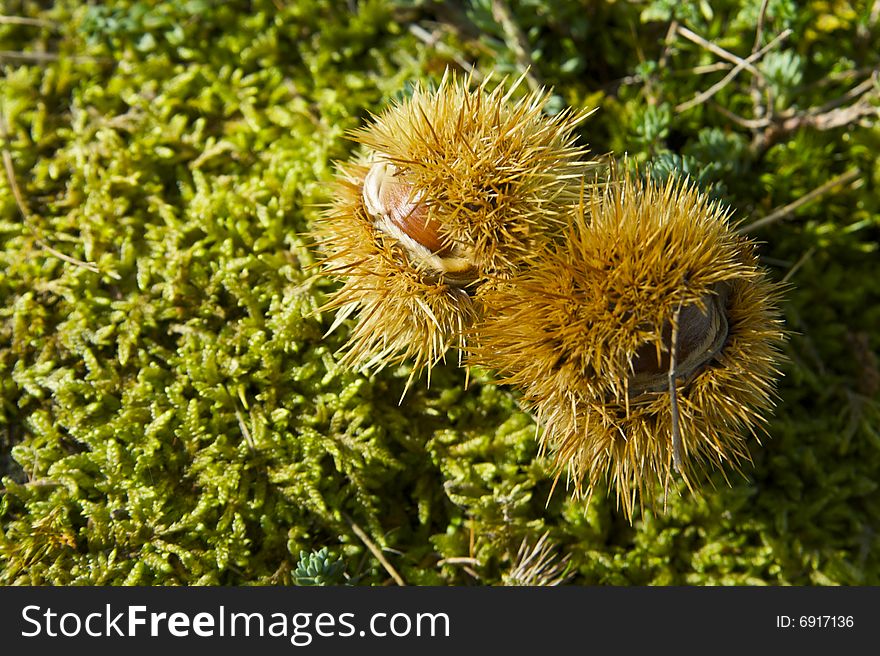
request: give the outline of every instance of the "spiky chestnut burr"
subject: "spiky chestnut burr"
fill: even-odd
[[[554,455],[558,476],[567,470],[576,496],[589,498],[597,482],[606,479],[629,519],[638,503],[643,506],[661,482],[667,490],[673,469],[678,471],[692,491],[707,465],[739,467],[749,457],[746,434],[755,434],[765,413],[771,409],[784,330],[776,306],[780,290],[759,267],[752,243],[732,231],[727,212],[685,183],[672,180],[662,186],[625,175],[595,190],[577,206],[566,238],[510,280],[485,288],[486,316],[474,330],[470,362],[497,370],[505,382],[522,390],[524,404],[535,412],[543,428],[541,447]]]
[[[322,309],[338,311],[335,326],[350,315],[358,317],[341,358],[352,367],[372,370],[411,359],[414,374],[439,362],[450,347],[463,348],[464,332],[476,316],[474,296],[487,277],[509,278],[554,235],[558,235],[568,220],[561,207],[571,203],[578,181],[595,165],[585,160],[586,150],[575,143],[574,128],[589,113],[566,111],[551,117],[543,113],[550,94],[539,90],[514,103],[501,84],[489,92],[486,82],[473,90],[469,80],[447,75],[434,92],[417,85],[410,97],[397,102],[350,135],[364,147],[360,160],[339,166],[333,202],[316,225],[315,234],[324,255],[324,272],[344,282]]]

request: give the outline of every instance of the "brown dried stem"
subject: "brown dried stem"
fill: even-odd
[[[25,17],[0,15],[0,25],[5,24],[20,25],[51,28],[53,29],[57,28],[57,23],[50,21]]]
[[[736,233],[745,234],[772,224],[789,216],[796,210],[818,198],[838,186],[851,182],[859,177],[861,173],[858,167],[853,167],[794,201],[773,211],[766,216],[738,229]]]
[[[9,128],[4,110],[0,101],[0,140],[3,144],[2,151],[2,158],[7,180],[23,220],[23,224],[33,236],[35,243],[43,250],[55,257],[78,267],[84,268],[95,273],[102,273],[97,265],[93,263],[80,260],[61,252],[44,242],[39,236],[37,230],[33,224],[33,216],[18,184],[12,156],[6,145],[9,140]],[[120,276],[114,272],[106,272],[111,277],[118,280]]]
[[[680,300],[672,321],[669,370],[668,380],[670,399],[672,448],[673,465],[678,474],[683,472],[682,448],[677,391],[676,385],[678,345],[680,312],[682,305]]]
[[[698,94],[690,100],[676,106],[675,110],[678,112],[683,112],[688,110],[705,102],[725,87],[743,70],[756,61],[782,41],[792,34],[792,29],[787,29],[775,37],[766,45],[745,59],[741,59],[728,74],[717,83],[708,89]]]
[[[354,532],[376,558],[391,577],[399,586],[406,586],[406,583],[397,571],[385,557],[381,550],[359,526],[350,518],[346,516],[345,518]]]
[[[504,0],[492,0],[491,4],[493,16],[503,30],[508,47],[512,50],[519,66],[524,73],[530,89],[534,91],[544,86],[544,82],[538,73],[531,56],[529,44],[525,35],[517,23],[512,11]]]

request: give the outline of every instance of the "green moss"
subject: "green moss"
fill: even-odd
[[[317,275],[306,233],[327,193],[334,160],[347,158],[353,146],[343,136],[416,79],[437,79],[454,59],[514,71],[518,60],[482,1],[452,16],[435,2],[360,2],[354,16],[330,0],[155,3],[123,1],[91,6],[65,0],[43,10],[41,2],[16,2],[3,13],[51,20],[51,26],[0,25],[0,50],[26,54],[4,60],[0,100],[10,136],[5,140],[26,205],[24,217],[6,175],[0,177],[0,581],[7,584],[292,584],[304,552],[344,563],[345,574],[359,584],[380,584],[390,578],[353,527],[362,528],[409,584],[498,583],[524,540],[549,532],[559,554],[569,554],[575,584],[880,584],[878,350],[880,346],[880,284],[876,276],[880,131],[871,117],[833,131],[804,128],[756,149],[753,134],[716,108],[747,114],[752,103],[750,76],[737,77],[710,102],[679,113],[673,109],[725,75],[691,72],[719,58],[680,36],[667,51],[663,41],[672,13],[693,31],[744,57],[751,51],[759,2],[609,3],[511,3],[543,78],[568,105],[601,105],[582,133],[595,152],[628,152],[634,161],[662,160],[716,186],[742,219],[761,217],[857,166],[859,183],[833,189],[758,234],[767,266],[781,279],[801,257],[784,310],[792,335],[778,409],[744,478],[717,473],[699,497],[673,489],[666,512],[644,511],[632,527],[601,493],[587,509],[553,484],[548,463],[537,457],[533,422],[487,372],[472,372],[470,384],[452,363],[433,372],[431,388],[416,384],[398,406],[409,372],[404,368],[368,378],[339,368],[333,355],[347,329],[325,336],[332,319],[317,312],[331,283]],[[870,42],[880,37],[863,2],[832,14],[825,3],[770,2],[763,43],[787,27],[795,31],[765,68],[781,113],[822,106],[859,82],[845,72],[880,65]],[[430,26],[445,20],[439,46],[425,45],[406,26]]]

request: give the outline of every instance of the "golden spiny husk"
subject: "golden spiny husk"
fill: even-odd
[[[487,277],[509,277],[549,240],[563,229],[568,219],[561,208],[575,200],[579,181],[595,164],[585,161],[586,150],[576,145],[573,130],[588,112],[563,112],[552,117],[542,113],[550,94],[539,90],[514,103],[500,85],[490,92],[484,84],[471,91],[470,80],[446,76],[435,92],[417,86],[410,97],[395,104],[351,136],[365,148],[357,162],[339,166],[332,204],[317,223],[314,233],[324,255],[323,271],[344,282],[322,309],[337,310],[337,324],[349,315],[358,318],[343,353],[343,363],[372,371],[411,358],[414,374],[440,361],[450,347],[463,348],[465,330],[476,318],[473,297]],[[421,261],[391,234],[378,228],[362,197],[365,176],[378,161],[392,163],[399,177],[426,206],[431,225],[436,226],[444,246],[465,254],[473,264],[468,282],[451,282],[426,261]]]
[[[336,325],[355,313],[357,318],[343,353],[343,362],[368,370],[374,370],[412,358],[414,373],[437,363],[451,346],[461,347],[465,329],[474,319],[473,303],[467,290],[438,281],[435,274],[412,266],[403,247],[374,228],[363,204],[360,187],[367,169],[366,165],[340,165],[335,198],[331,212],[325,215],[320,236],[327,256],[323,262],[325,273],[345,281],[322,309],[337,309]]]
[[[650,501],[659,483],[668,486],[673,467],[671,392],[667,389],[634,389],[634,364],[638,351],[669,353],[669,329],[683,306],[704,309],[712,302],[723,308],[728,333],[716,353],[706,353],[704,364],[675,382],[682,449],[681,475],[691,490],[708,465],[737,467],[749,457],[745,435],[754,434],[772,405],[784,332],[776,306],[780,289],[760,270],[752,243],[731,230],[726,212],[688,185],[672,181],[662,186],[624,176],[601,187],[588,187],[588,196],[576,206],[566,240],[547,249],[526,271],[483,290],[486,317],[474,330],[470,362],[498,370],[503,382],[516,386],[543,426],[541,446],[554,455],[558,473],[568,472],[576,496],[590,497],[597,482],[606,479],[630,519],[638,502]]]

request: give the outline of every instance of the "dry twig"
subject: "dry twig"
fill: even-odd
[[[748,60],[744,59],[717,45],[705,39],[686,27],[680,26],[677,29],[677,33],[707,50],[726,60],[732,64],[737,65],[763,80],[763,74]],[[752,53],[753,57],[757,51],[753,51]]]
[[[5,24],[30,26],[39,27],[44,27],[53,29],[57,28],[57,23],[41,19],[37,19],[26,17],[0,15],[0,25]]]
[[[55,257],[71,264],[101,274],[100,270],[96,264],[83,261],[65,254],[45,243],[38,235],[33,225],[33,216],[25,200],[17,181],[13,159],[6,145],[9,139],[9,128],[4,110],[0,102],[0,140],[3,144],[2,153],[2,158],[8,183],[21,215],[25,226],[32,234],[35,242],[40,248]],[[111,277],[118,280],[120,276],[114,272],[106,272]]]
[[[406,586],[405,581],[385,557],[381,550],[369,537],[351,518],[344,516],[354,532],[376,558],[396,583],[400,586]]]
[[[789,109],[774,117],[774,102],[771,88],[762,72],[753,63],[791,34],[792,30],[785,30],[764,46],[760,47],[769,0],[763,0],[759,14],[755,40],[751,55],[744,59],[709,41],[683,26],[675,26],[675,33],[699,45],[735,66],[720,81],[691,99],[676,106],[676,112],[683,112],[708,100],[733,80],[743,69],[752,74],[751,90],[754,104],[754,118],[745,118],[715,103],[711,106],[736,124],[753,132],[751,150],[758,157],[774,143],[786,135],[804,127],[820,130],[827,130],[851,124],[866,116],[880,115],[880,109],[871,102],[878,89],[878,70],[852,72],[850,76],[859,76],[867,72],[872,73],[869,79],[864,80],[840,96],[821,105],[799,112]],[[766,102],[762,102],[762,96],[766,98]]]
[[[670,400],[672,447],[673,466],[678,473],[683,473],[682,444],[679,420],[679,412],[676,382],[677,373],[677,363],[679,328],[679,321],[682,304],[680,300],[672,321],[670,353],[670,362],[668,374],[668,380]]]
[[[429,32],[417,24],[413,23],[408,26],[410,32],[429,47],[435,49],[442,54],[453,59],[453,61],[470,75],[473,80],[478,83],[483,81],[484,77],[474,66],[465,60],[453,49],[449,47],[440,40],[440,35],[435,32]]]
[[[816,250],[815,246],[808,249],[788,271],[781,281],[782,285],[791,280],[795,274],[814,254]]]
[[[544,82],[538,73],[531,56],[528,42],[525,35],[517,23],[511,9],[504,0],[492,0],[491,4],[493,16],[503,30],[508,47],[512,50],[519,66],[524,73],[530,88],[534,91],[544,86]]]
[[[738,229],[736,233],[745,234],[774,223],[785,218],[799,208],[809,203],[838,186],[852,182],[860,176],[860,171],[857,167],[853,167],[792,202],[771,212],[766,216]]]
[[[520,546],[511,570],[504,575],[503,580],[505,585],[512,586],[556,586],[564,583],[570,579],[573,574],[568,571],[569,555],[559,560],[555,550],[555,546],[549,539],[549,532],[545,532],[534,545],[530,544],[528,537],[524,538]]]
[[[725,87],[743,70],[753,62],[756,61],[782,41],[792,34],[792,29],[787,29],[772,39],[768,44],[749,56],[748,58],[742,60],[720,81],[708,89],[698,94],[690,100],[676,106],[675,110],[678,112],[683,112],[688,110],[705,102]]]
[[[112,60],[108,58],[100,58],[85,56],[69,56],[57,53],[43,52],[5,51],[0,51],[0,61],[5,60],[31,62],[44,62],[55,61],[63,58],[74,63],[110,63]]]

